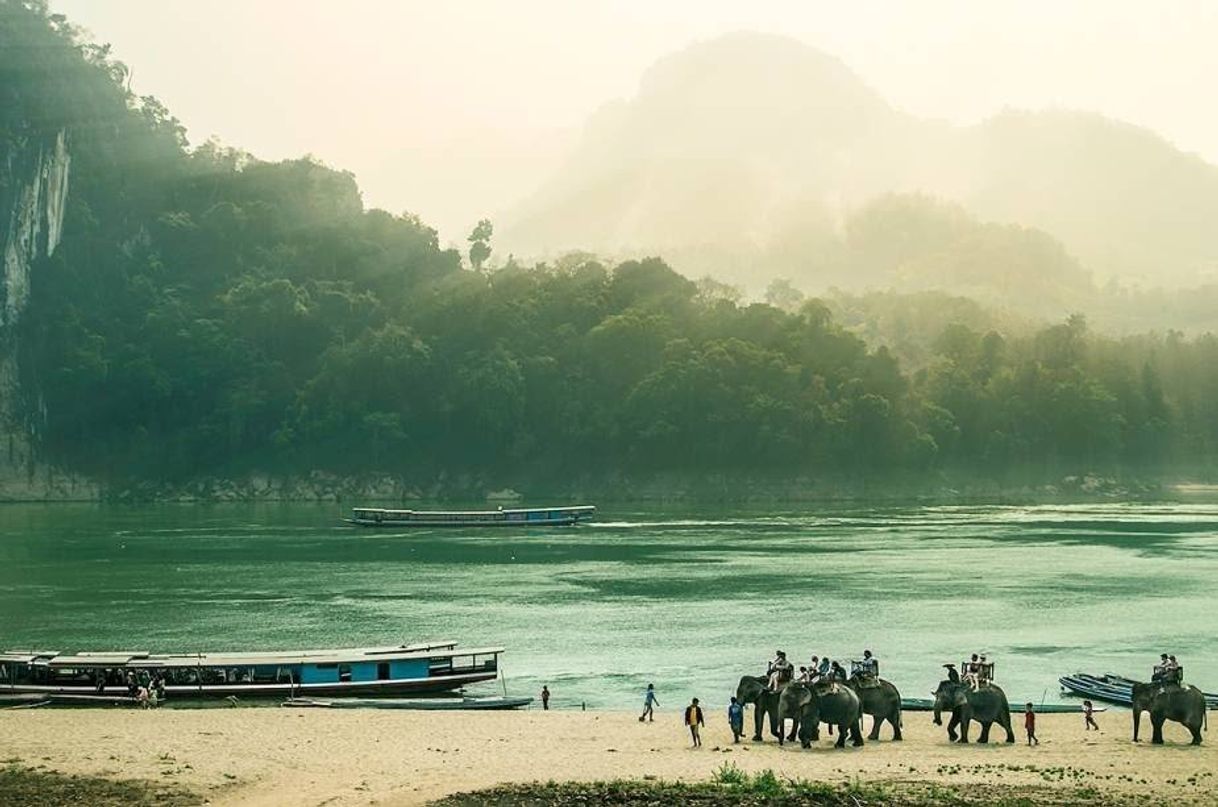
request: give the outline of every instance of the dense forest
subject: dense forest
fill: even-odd
[[[983,479],[1004,483],[1043,483],[1085,473],[1151,478],[1210,475],[1218,447],[1218,338],[1171,333],[1112,338],[1091,331],[1081,315],[1047,326],[1006,327],[966,301],[947,306],[917,295],[825,302],[776,283],[767,302],[749,303],[722,283],[688,280],[658,258],[607,264],[584,254],[533,266],[486,259],[494,237],[488,225],[471,236],[469,256],[440,247],[435,231],[412,216],[365,209],[353,177],[308,158],[274,163],[210,142],[192,148],[171,113],[154,99],[129,94],[126,68],[39,2],[0,0],[0,155],[38,132],[67,131],[73,161],[62,244],[32,268],[28,304],[15,337],[21,370],[20,403],[41,461],[120,485],[141,480],[183,482],[202,476],[387,473],[421,486],[461,476],[489,487],[566,484],[574,480],[717,474],[867,482],[914,477],[929,486]],[[902,350],[868,337],[864,310],[878,311],[915,345]],[[970,272],[986,272],[985,249],[955,259]],[[856,232],[886,261],[883,229]]]

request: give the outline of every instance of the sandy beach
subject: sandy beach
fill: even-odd
[[[1084,733],[1081,715],[1039,715],[1040,747],[1017,745],[952,746],[927,713],[907,713],[905,741],[869,743],[861,749],[834,750],[826,741],[810,750],[770,743],[733,745],[723,717],[709,713],[704,748],[692,750],[677,713],[661,713],[654,724],[640,724],[634,715],[618,712],[539,711],[488,713],[445,713],[263,708],[154,710],[23,710],[0,713],[0,761],[70,773],[153,780],[194,790],[216,805],[352,804],[417,805],[448,794],[509,782],[657,778],[686,781],[706,780],[725,761],[751,773],[768,768],[785,777],[835,781],[848,779],[945,781],[959,785],[972,781],[1065,786],[1092,785],[1102,790],[1151,793],[1171,803],[1212,803],[1218,799],[1218,745],[1187,746],[1187,732],[1175,725],[1167,730],[1168,745],[1132,744],[1128,712],[1099,714],[1102,732]]]

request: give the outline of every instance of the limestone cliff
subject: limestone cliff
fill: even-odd
[[[39,260],[52,256],[62,237],[71,163],[68,132],[62,129],[45,135],[28,135],[10,140],[0,158],[0,258],[3,267],[0,276],[0,499],[92,498],[95,493],[58,477],[48,469],[38,469],[34,454],[30,422],[23,411],[18,361],[20,322],[28,300],[32,272]]]

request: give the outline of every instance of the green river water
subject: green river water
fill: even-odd
[[[989,654],[1012,701],[1059,701],[1057,676],[1077,670],[1145,675],[1159,652],[1175,652],[1196,684],[1218,690],[1218,504],[1180,503],[1016,507],[811,505],[773,509],[671,509],[602,505],[596,522],[571,529],[368,531],[340,526],[346,508],[335,505],[0,506],[0,647],[72,650],[128,649],[170,652],[348,646],[436,639],[506,646],[505,681],[479,690],[534,695],[547,682],[559,707],[638,708],[645,683],[656,682],[663,707],[676,706],[693,694],[716,706],[725,701],[741,673],[759,672],[777,647],[800,663],[814,652],[848,659],[871,647],[906,697],[926,697],[941,675],[940,665],[975,650]]]

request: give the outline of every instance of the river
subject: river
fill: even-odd
[[[1203,689],[1218,690],[1218,505],[1204,503],[1032,506],[866,506],[857,504],[745,509],[604,505],[591,526],[524,530],[364,531],[341,526],[344,507],[312,504],[110,506],[96,505],[5,505],[0,508],[0,647],[62,650],[130,649],[169,652],[347,646],[439,639],[506,646],[504,683],[511,694],[535,694],[546,682],[560,708],[638,708],[645,683],[655,682],[663,707],[676,706],[692,695],[719,706],[742,673],[758,672],[778,647],[799,664],[813,653],[849,659],[870,647],[906,697],[926,697],[941,675],[941,665],[975,651],[988,653],[1011,700],[1059,700],[1057,676],[1078,670],[1146,675],[1159,652],[1174,652]]]

